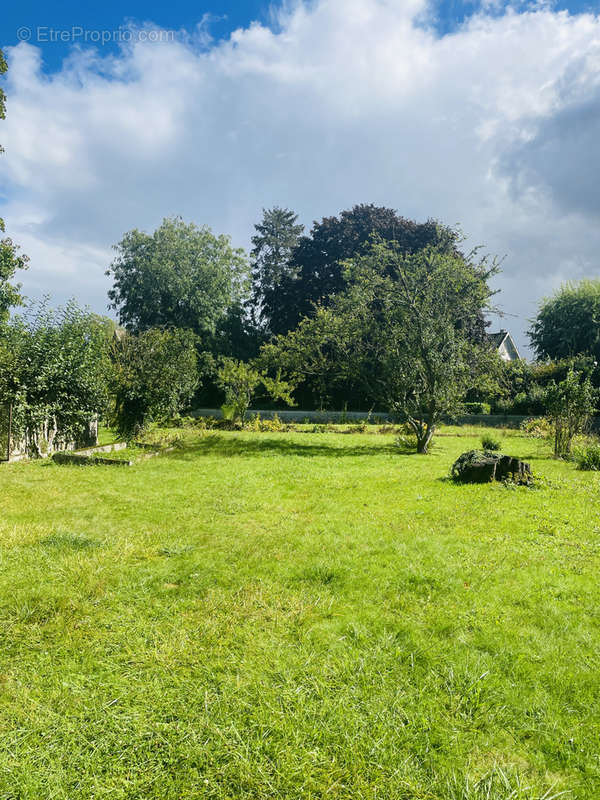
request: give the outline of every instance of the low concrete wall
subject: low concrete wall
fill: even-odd
[[[317,424],[358,422],[364,420],[368,420],[375,424],[393,424],[397,422],[393,414],[383,411],[364,412],[350,411],[344,412],[340,411],[290,410],[270,410],[250,409],[247,417],[258,414],[264,419],[271,419],[276,413],[283,422],[292,422],[301,423],[306,421]],[[476,425],[488,427],[501,427],[518,429],[522,421],[531,417],[518,415],[463,415],[454,420],[448,419],[445,424],[464,425]],[[204,416],[211,416],[217,419],[223,417],[220,409],[201,408],[191,412],[191,416],[197,417]]]

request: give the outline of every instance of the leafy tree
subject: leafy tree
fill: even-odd
[[[554,431],[554,454],[561,457],[569,455],[574,437],[585,430],[594,411],[596,399],[596,392],[592,386],[589,377],[583,378],[582,374],[571,369],[564,380],[557,384],[553,380],[547,389],[546,398],[547,414],[553,423]]]
[[[255,396],[258,389],[262,386],[263,396],[267,396],[275,400],[282,400],[291,405],[295,404],[290,393],[293,387],[287,382],[282,380],[279,374],[274,378],[246,363],[229,358],[223,358],[217,374],[217,384],[225,394],[225,402],[224,407],[230,409],[234,418],[240,420],[244,424],[247,411]]]
[[[0,327],[8,320],[10,307],[22,305],[23,298],[20,292],[21,286],[12,282],[17,269],[26,269],[29,260],[27,256],[19,253],[19,248],[9,237],[0,238]],[[0,231],[4,231],[4,223],[0,219]]]
[[[118,254],[107,273],[113,276],[113,288],[108,292],[112,308],[117,309],[120,321],[130,332],[139,332],[154,328],[176,328],[189,329],[200,337],[200,344],[203,349],[212,349],[216,328],[234,304],[239,303],[246,271],[246,261],[242,250],[233,248],[228,237],[215,235],[207,228],[185,223],[179,218],[165,219],[152,236],[136,229],[127,233],[115,248]]]
[[[52,446],[54,440],[64,443],[87,438],[91,420],[106,408],[108,397],[109,362],[106,332],[98,317],[81,310],[73,301],[64,308],[50,309],[45,301],[29,308],[26,315],[14,318],[6,327],[5,335],[0,343],[0,404],[13,406],[13,425],[14,435],[25,439],[28,452],[41,456],[45,444]]]
[[[279,309],[281,287],[285,280],[296,279],[295,271],[290,264],[293,252],[304,229],[304,225],[297,223],[298,217],[293,211],[275,206],[271,209],[263,209],[263,217],[261,222],[255,225],[256,233],[252,238],[253,248],[251,252],[252,274],[252,302],[258,324],[268,335],[271,331],[271,321],[277,316]]]
[[[152,422],[166,420],[185,408],[192,398],[199,382],[198,364],[195,337],[191,331],[178,329],[166,330],[154,328],[135,334],[125,333],[115,339],[113,350],[114,371],[112,384],[113,406],[110,416],[111,422],[121,435],[129,437],[140,432]]]
[[[370,247],[371,239],[376,236],[385,241],[394,242],[399,251],[406,254],[415,253],[428,246],[435,246],[448,252],[458,252],[459,237],[458,233],[431,220],[421,224],[400,216],[392,209],[363,204],[342,212],[338,217],[326,217],[320,222],[315,222],[309,234],[300,238],[292,256],[288,272],[282,283],[274,309],[271,326],[274,333],[283,333],[294,328],[302,317],[311,315],[316,304],[327,304],[330,298],[343,291],[347,286],[347,275],[344,270],[344,261],[358,256]]]
[[[554,295],[543,300],[529,331],[529,336],[536,355],[540,359],[568,359],[581,354],[593,357],[596,361],[600,361],[600,279],[563,284]]]
[[[9,309],[14,306],[21,305],[23,301],[20,291],[20,285],[10,283],[18,269],[26,269],[29,258],[19,252],[19,248],[9,237],[0,238],[0,326],[8,320]],[[0,119],[5,119],[6,111],[6,95],[0,86]],[[0,49],[0,76],[7,71],[7,64],[3,54]],[[5,232],[4,220],[0,217],[0,232]],[[0,153],[5,152],[0,144]]]
[[[230,306],[225,316],[220,320],[215,333],[212,351],[218,355],[236,358],[246,361],[256,357],[263,341],[264,337],[241,302],[236,302]]]
[[[408,255],[396,245],[381,241],[372,245],[370,250],[347,264],[348,289],[336,297],[329,307],[320,307],[313,318],[306,318],[296,330],[262,349],[264,363],[279,364],[296,379],[312,374],[327,374],[329,380],[343,380],[359,384],[373,401],[385,404],[409,424],[416,436],[418,452],[425,454],[441,418],[456,413],[467,390],[497,366],[498,356],[488,347],[476,345],[467,331],[469,320],[487,305],[492,294],[487,282],[497,268],[484,259],[476,263],[444,250],[430,247]]]

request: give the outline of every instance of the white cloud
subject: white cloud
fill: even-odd
[[[600,124],[600,19],[591,15],[571,16],[546,9],[526,13],[481,11],[456,32],[442,37],[426,26],[427,9],[421,0],[320,0],[311,4],[295,3],[280,11],[273,29],[254,24],[218,44],[203,36],[202,44],[137,42],[117,56],[101,59],[89,51],[75,51],[60,73],[43,76],[37,48],[23,44],[9,51],[8,114],[1,136],[6,149],[0,168],[6,191],[4,214],[11,233],[33,257],[23,283],[31,294],[46,290],[61,298],[74,293],[103,311],[106,303],[103,270],[110,259],[110,246],[132,227],[153,228],[164,215],[177,214],[233,235],[236,244],[246,244],[262,207],[278,204],[295,208],[306,223],[360,202],[384,203],[417,220],[433,216],[451,224],[459,222],[473,240],[506,257],[500,300],[520,341],[538,299],[564,279],[600,274],[597,134]]]

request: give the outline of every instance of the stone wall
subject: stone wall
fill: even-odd
[[[1,418],[0,423],[0,446],[2,450],[0,454],[0,460],[17,461],[29,458],[49,457],[56,452],[68,450],[75,450],[96,445],[98,440],[98,421],[95,417],[89,421],[87,428],[78,439],[74,441],[66,439],[57,427],[56,420],[47,420],[35,429],[27,429],[23,436],[18,436],[11,430],[9,425],[10,413],[9,409],[1,409],[0,414]]]

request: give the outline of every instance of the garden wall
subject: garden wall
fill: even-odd
[[[370,419],[371,422],[379,424],[392,423],[396,421],[393,415],[388,412],[382,411],[364,412],[344,411],[288,410],[272,410],[250,409],[247,415],[259,414],[264,419],[271,419],[276,413],[283,422],[294,422],[301,423],[306,421],[319,424],[334,423],[350,423]],[[530,417],[522,415],[463,415],[454,420],[448,420],[448,424],[463,425],[478,425],[488,427],[501,427],[518,429],[522,421]],[[211,416],[218,419],[222,417],[222,413],[220,409],[203,408],[192,411],[191,415],[195,417],[204,416]]]
[[[76,441],[68,441],[62,436],[55,423],[48,420],[35,429],[29,429],[22,435],[17,435],[12,428],[12,418],[10,407],[0,406],[0,461],[17,461],[32,457],[47,457],[57,452],[66,450],[70,451],[96,445],[98,438],[98,422],[97,417],[89,421],[87,428]]]

